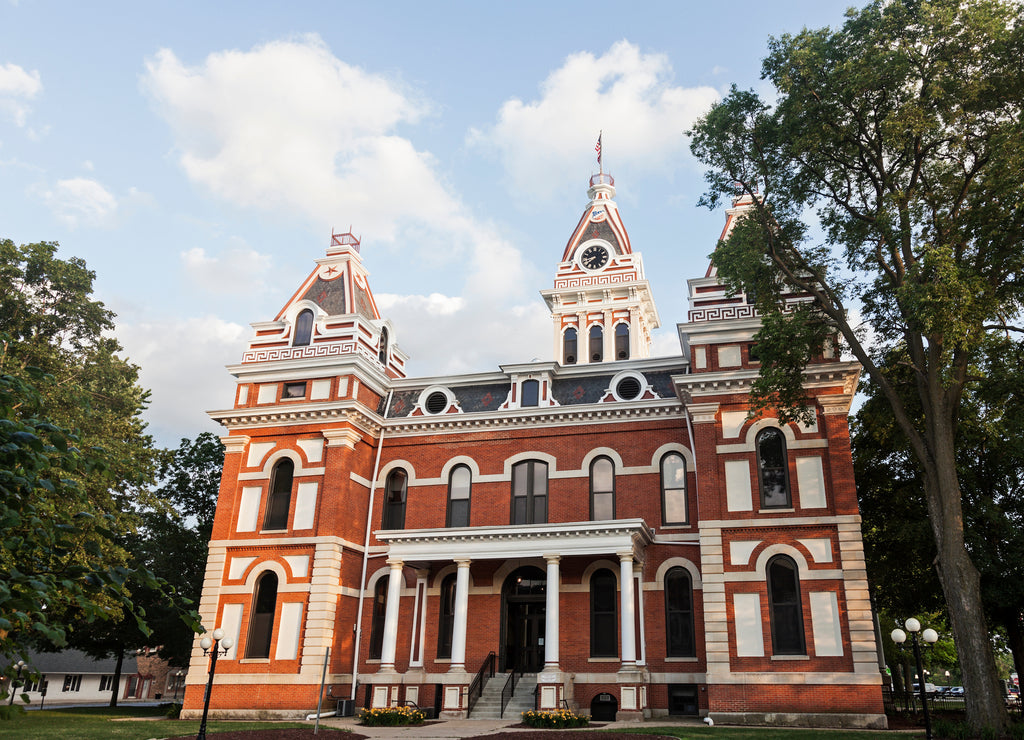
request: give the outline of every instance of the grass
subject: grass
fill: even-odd
[[[200,720],[163,720],[163,710],[156,707],[131,707],[112,709],[107,708],[83,707],[84,708],[29,711],[10,721],[0,721],[0,736],[28,740],[145,740],[197,734]],[[207,724],[207,732],[215,739],[212,733],[265,728],[313,727],[313,723],[291,722],[222,721],[211,720]],[[325,738],[333,738],[328,728],[320,726]]]
[[[155,707],[127,707],[115,709],[90,707],[84,708],[35,711],[26,712],[13,720],[0,723],[0,736],[28,740],[144,740],[197,734],[199,720],[162,720],[162,710]],[[787,728],[660,726],[654,720],[648,725],[630,727],[629,732],[676,737],[685,740],[710,740],[715,737],[731,740],[865,740],[908,740],[924,735],[922,733],[896,735],[881,731],[800,730]],[[213,740],[219,732],[266,728],[313,727],[311,722],[275,722],[219,721],[208,721],[207,730]],[[321,726],[321,732],[327,740],[335,737],[332,728]],[[595,740],[600,740],[600,730],[595,730]],[[360,732],[360,726],[354,726],[353,731]],[[558,732],[552,732],[553,740]]]
[[[630,727],[627,731],[631,733],[659,735],[680,738],[684,740],[710,740],[714,738],[727,738],[731,740],[824,740],[911,740],[919,736],[915,734],[895,734],[885,731],[865,731],[810,729],[797,729],[785,727],[772,728],[760,727],[725,727],[718,725],[711,727],[654,726],[652,721],[652,726]],[[920,736],[925,735],[922,729]]]

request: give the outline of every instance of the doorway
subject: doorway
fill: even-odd
[[[539,672],[543,668],[546,600],[546,575],[541,569],[534,566],[524,566],[510,574],[503,585],[503,617],[502,624],[503,636],[500,659],[500,670],[533,673]]]

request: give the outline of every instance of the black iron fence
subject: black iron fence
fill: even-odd
[[[919,693],[910,694],[906,692],[894,691],[889,687],[883,687],[883,700],[886,715],[915,714],[922,712],[921,699]],[[954,713],[964,711],[965,707],[965,695],[942,691],[926,693],[929,712],[943,712]],[[1008,695],[1006,699],[1007,708],[1014,714],[1024,716],[1020,696]]]

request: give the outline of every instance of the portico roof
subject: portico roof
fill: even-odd
[[[608,521],[569,522],[526,525],[488,526],[435,529],[391,530],[375,532],[376,538],[388,545],[388,558],[404,562],[465,559],[478,560],[535,557],[558,555],[563,557],[605,555],[628,551],[639,557],[653,539],[653,532],[641,518]]]

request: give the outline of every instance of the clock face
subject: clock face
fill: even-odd
[[[609,259],[609,253],[605,247],[597,245],[593,245],[586,248],[581,255],[580,262],[585,269],[592,270],[597,270],[605,266]]]

